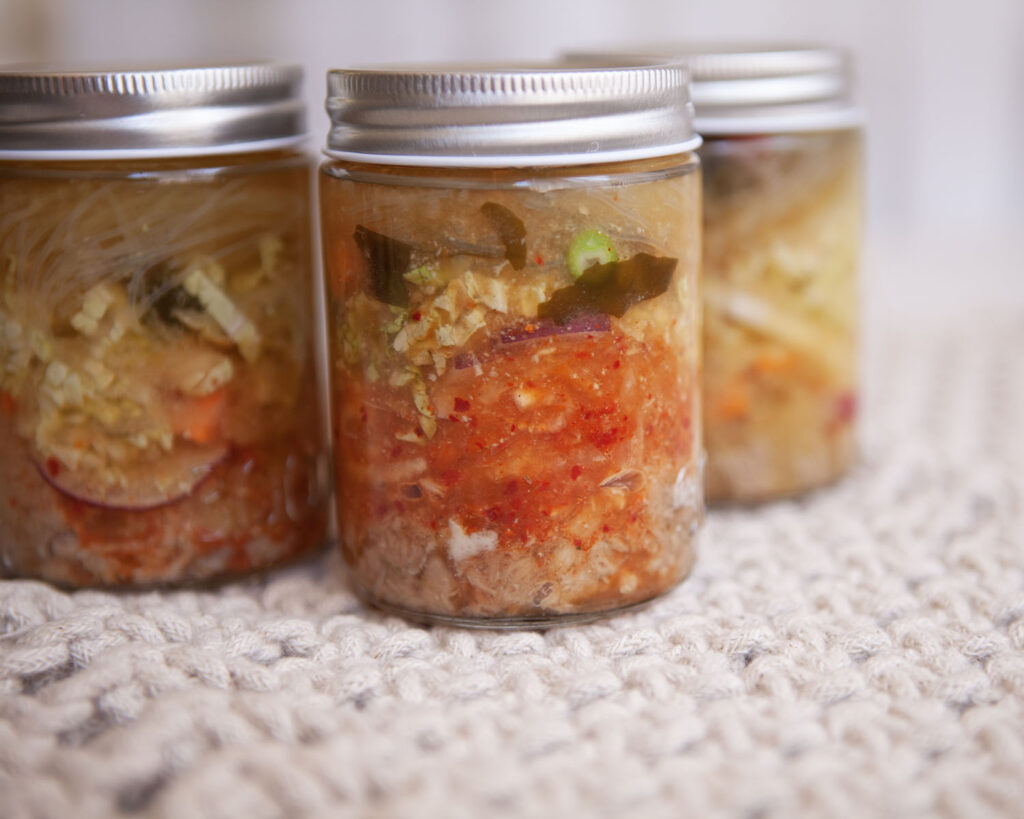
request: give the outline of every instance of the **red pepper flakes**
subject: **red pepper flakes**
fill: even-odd
[[[593,445],[602,450],[606,449],[623,437],[619,427],[612,427],[606,430],[597,430],[590,436],[590,440]]]
[[[542,254],[536,254],[534,258],[535,263],[539,266],[543,265],[544,262]]]
[[[457,396],[454,400],[454,409],[459,412],[467,412],[470,408],[470,402],[465,399]]]
[[[847,391],[843,393],[837,398],[835,406],[835,419],[841,423],[847,423],[853,420],[856,415],[857,409],[857,397],[855,393]]]
[[[430,474],[443,490],[433,494],[422,484],[423,499],[409,498],[402,490],[416,481],[402,480],[391,487],[385,519],[395,519],[394,500],[404,501],[407,516],[427,532],[447,534],[448,521],[454,517],[491,530],[522,549],[528,541],[545,542],[561,533],[567,506],[588,493],[605,494],[595,486],[609,463],[616,463],[629,453],[621,444],[648,429],[647,440],[665,441],[665,451],[688,448],[692,443],[680,427],[686,412],[684,401],[664,401],[668,411],[662,410],[662,390],[675,390],[679,374],[666,346],[664,355],[632,356],[615,335],[564,334],[540,342],[535,328],[533,346],[508,344],[477,354],[488,382],[486,392],[466,392],[479,386],[471,371],[460,373],[454,367],[437,380],[437,402],[461,422],[442,425],[424,452]],[[346,435],[341,442],[353,473],[366,487],[340,499],[343,509],[356,524],[371,523],[372,498],[382,491],[370,476],[387,467],[390,447],[369,451],[369,463],[362,469],[368,448],[359,435]],[[625,506],[601,510],[588,533],[568,532],[564,542],[572,546],[574,536],[581,538],[581,553],[621,530],[624,536],[647,532],[643,492],[623,493]],[[409,430],[408,390],[395,390],[384,380],[365,386],[372,400],[362,397],[383,432],[402,433]],[[525,387],[530,382],[545,393],[543,405],[519,414],[511,400],[511,387]],[[516,415],[541,422],[548,419],[550,414],[568,412],[565,428],[551,435],[525,425],[520,436]],[[532,353],[539,348],[550,354],[539,374]],[[526,464],[523,473],[503,470],[505,463]],[[594,353],[580,362],[574,354],[589,349]],[[402,444],[402,453],[411,454],[416,444]],[[604,382],[609,388],[591,392],[590,386]],[[659,399],[651,404],[652,391],[657,383]],[[470,404],[470,412],[465,412],[457,397]],[[622,398],[635,403],[628,411]],[[603,446],[595,449],[592,436]]]
[[[61,465],[57,458],[50,456],[45,461],[46,472],[52,477],[57,477],[61,470]]]
[[[415,322],[419,322],[421,320],[422,316],[421,312],[417,310],[410,314],[410,319]]]
[[[614,369],[619,369],[621,365],[621,364],[620,360],[616,359],[612,365],[613,370]]]

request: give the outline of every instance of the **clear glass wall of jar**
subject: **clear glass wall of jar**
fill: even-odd
[[[325,452],[315,369],[313,283],[310,251],[309,160],[296,146],[303,132],[298,69],[280,66],[80,75],[77,83],[46,75],[0,74],[0,95],[15,111],[0,123],[0,503],[0,572],[74,586],[133,587],[207,581],[255,571],[293,558],[323,544],[326,520]],[[24,114],[33,105],[59,113],[70,101],[97,114],[70,128]],[[260,117],[240,102],[247,93],[276,96],[277,112]],[[190,108],[219,106],[221,130],[192,126]],[[181,131],[146,119],[174,104]],[[105,120],[113,110],[122,115],[117,127]]]
[[[652,598],[678,583],[692,565],[694,536],[701,516],[699,352],[700,178],[686,103],[685,71],[678,67],[632,71],[508,71],[504,78],[440,70],[434,73],[334,72],[330,88],[334,98],[352,99],[353,88],[414,109],[423,99],[406,88],[506,88],[547,81],[547,88],[576,87],[560,97],[569,118],[581,87],[642,95],[655,88],[674,97],[662,128],[641,146],[583,138],[579,125],[546,146],[538,136],[508,145],[518,129],[489,127],[537,115],[508,94],[471,93],[476,128],[465,128],[466,144],[399,152],[385,137],[356,151],[360,129],[347,130],[349,108],[333,108],[334,128],[320,182],[331,367],[340,541],[356,588],[370,603],[419,619],[489,627],[533,626],[597,617]],[[637,138],[627,113],[617,127]]]

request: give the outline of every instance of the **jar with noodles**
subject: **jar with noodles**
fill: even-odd
[[[680,58],[692,69],[696,129],[705,139],[700,151],[704,177],[704,412],[708,500],[726,502],[758,501],[798,493],[828,484],[846,472],[854,461],[857,400],[857,273],[861,209],[861,116],[852,103],[849,59],[841,51],[819,46],[738,44],[707,47],[695,43],[632,48],[616,55],[577,55],[574,59],[599,59],[607,63]]]
[[[491,627],[544,625],[599,616],[649,599],[672,587],[692,566],[694,534],[701,516],[699,349],[700,182],[684,67],[678,65],[612,70],[545,67],[481,70],[450,67],[330,72],[328,106],[333,121],[320,186],[330,342],[340,542],[357,590],[371,603],[418,619]]]
[[[5,575],[37,577],[68,586],[131,587],[205,581],[257,570],[294,558],[321,544],[325,529],[325,447],[318,410],[308,204],[309,163],[299,148],[304,132],[300,69],[291,66],[251,65],[147,71],[91,72],[0,72],[0,462],[0,570]]]
[[[697,121],[705,140],[701,155],[704,166],[704,292],[705,408],[709,498],[716,501],[760,500],[801,492],[828,484],[846,472],[854,459],[857,400],[857,273],[861,209],[861,142],[858,113],[851,105],[847,62],[843,54],[828,48],[698,50],[687,58],[698,88]],[[728,90],[743,85],[750,96],[741,101]]]

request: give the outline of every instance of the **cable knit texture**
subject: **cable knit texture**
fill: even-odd
[[[862,462],[850,479],[802,500],[709,514],[696,570],[681,587],[645,609],[597,625],[520,633],[425,629],[363,609],[347,589],[338,559],[331,555],[256,582],[216,590],[139,594],[65,593],[29,580],[0,582],[0,817],[292,817],[338,815],[377,817],[791,817],[1023,816],[1024,803],[1024,326],[1024,319],[964,328],[882,333],[868,343]]]

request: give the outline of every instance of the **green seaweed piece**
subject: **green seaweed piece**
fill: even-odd
[[[368,265],[371,292],[376,299],[382,302],[401,307],[409,306],[409,297],[407,283],[402,276],[409,270],[412,247],[408,244],[369,229],[362,225],[357,225],[353,237]]]
[[[592,265],[580,275],[572,285],[555,291],[548,300],[538,305],[538,316],[563,324],[580,315],[597,312],[620,317],[633,305],[660,295],[666,291],[678,261],[674,258],[655,256],[642,252],[625,260]]]
[[[200,301],[193,295],[189,293],[179,284],[168,285],[174,278],[174,271],[167,261],[156,263],[145,271],[140,278],[141,291],[140,296],[151,299],[151,303],[145,315],[144,320],[155,318],[167,325],[180,325],[181,323],[175,314],[179,311],[189,311],[198,312],[203,309]]]
[[[506,207],[495,202],[487,201],[481,207],[481,211],[488,219],[496,230],[505,250],[505,256],[514,269],[519,270],[525,266],[526,260],[526,229],[522,220]]]

